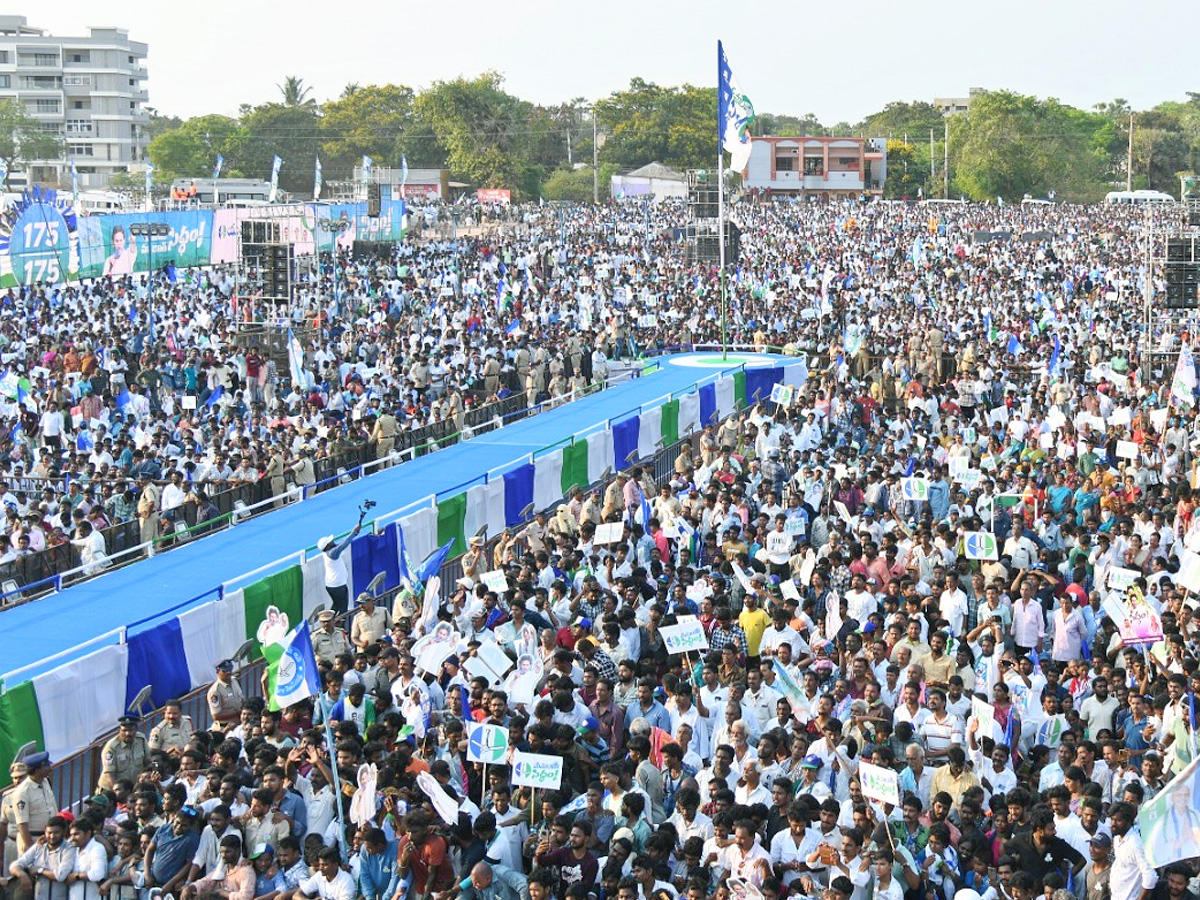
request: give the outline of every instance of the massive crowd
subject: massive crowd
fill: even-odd
[[[638,465],[489,544],[474,540],[431,622],[407,591],[386,605],[364,596],[344,619],[326,611],[313,637],[322,693],[277,712],[242,692],[225,662],[208,694],[212,726],[197,731],[174,704],[146,737],[129,718],[105,748],[97,792],[77,809],[58,811],[44,753],[17,762],[3,812],[10,893],[41,900],[156,897],[529,900],[772,900],[793,896],[843,900],[1194,900],[1200,856],[1200,815],[1192,798],[1197,642],[1197,450],[1195,381],[1151,372],[1139,341],[1145,273],[1140,209],[791,203],[735,203],[744,232],[743,257],[728,273],[730,339],[806,358],[810,377],[791,397],[763,398],[686,442],[665,481]],[[682,208],[630,204],[591,210],[526,209],[521,231],[457,246],[430,241],[373,264],[346,262],[311,292],[310,385],[299,391],[231,346],[237,288],[221,273],[189,274],[170,293],[148,342],[139,288],[106,283],[6,300],[7,360],[28,367],[40,420],[6,445],[16,530],[73,502],[52,490],[46,508],[22,491],[31,466],[89,488],[146,474],[146,459],[192,485],[217,464],[259,469],[276,445],[296,459],[340,433],[362,440],[389,414],[400,428],[443,414],[447,396],[526,390],[543,397],[556,379],[594,379],[612,355],[720,340],[720,287],[712,268],[687,262],[675,240]],[[530,790],[512,764],[516,751],[560,759],[558,788]],[[97,447],[113,447],[108,459],[80,458],[71,441],[94,426]],[[1155,317],[1151,345],[1178,350],[1180,329]],[[52,409],[92,403],[81,425],[66,425]],[[598,525],[624,522],[616,543],[597,542]],[[703,649],[670,652],[683,628]],[[500,757],[483,766],[482,724]],[[198,410],[183,410],[181,393],[198,393]],[[135,398],[119,416],[120,385]]]

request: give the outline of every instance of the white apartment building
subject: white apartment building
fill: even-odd
[[[145,59],[148,51],[147,44],[130,40],[127,30],[114,27],[89,27],[87,37],[56,37],[28,25],[25,16],[0,15],[0,99],[17,98],[46,131],[54,131],[64,139],[64,154],[60,159],[30,161],[26,170],[9,173],[8,184],[10,190],[33,184],[68,187],[70,160],[74,159],[81,189],[104,187],[113,175],[143,162],[146,143],[144,129],[148,120]]]

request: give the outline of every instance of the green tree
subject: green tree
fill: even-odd
[[[296,76],[286,76],[284,82],[277,86],[283,99],[283,105],[290,107],[301,107],[312,108],[316,107],[316,102],[311,96],[311,87],[304,84],[304,80]]]
[[[529,145],[528,123],[531,104],[502,90],[503,78],[497,72],[486,72],[473,79],[462,78],[436,82],[416,97],[415,109],[420,129],[428,132],[445,152],[445,164],[455,176],[481,187],[507,187],[529,195],[531,186],[536,190],[536,172],[525,155]]]
[[[936,131],[937,139],[941,139],[944,129],[944,118],[941,110],[929,103],[921,101],[906,102],[896,101],[887,104],[883,109],[866,117],[855,129],[868,137],[902,138],[907,134],[910,143],[918,143],[923,137],[927,140],[930,130]]]
[[[316,106],[289,106],[278,103],[268,103],[243,111],[240,124],[244,134],[238,152],[238,168],[245,177],[267,179],[270,174],[274,155],[279,155],[284,161],[279,184],[284,190],[303,195],[311,193],[314,180],[314,160],[321,147],[321,132]]]
[[[593,196],[593,170],[589,165],[573,169],[563,168],[555,169],[541,186],[541,196],[548,201],[563,201],[575,203],[591,203]],[[609,163],[600,165],[595,185],[601,202],[609,197],[611,192],[611,180],[618,168],[613,164]]]
[[[241,175],[246,133],[236,119],[214,114],[189,119],[178,127],[160,134],[152,140],[149,146],[149,155],[157,170],[160,179],[169,180],[175,177],[202,177],[211,172],[218,154],[225,156],[223,175],[234,177]]]
[[[56,134],[42,131],[37,120],[29,115],[23,103],[13,97],[0,102],[0,158],[5,162],[7,171],[11,172],[29,162],[37,160],[51,160],[61,158],[64,149],[62,139]]]
[[[320,122],[322,161],[327,178],[349,178],[354,166],[364,154],[370,156],[380,165],[399,165],[401,153],[410,154],[405,137],[413,118],[414,93],[410,88],[398,85],[353,86],[353,91],[344,91],[342,97],[324,105]]]
[[[1071,108],[1052,98],[1044,100],[1007,91],[991,91],[975,95],[969,111],[950,118],[951,167],[956,188],[977,201],[997,198],[1017,199],[1026,194],[1042,197],[1053,188],[1063,200],[1094,200],[1103,194],[1110,165],[1113,124],[1107,116]]]
[[[751,129],[752,133],[756,135],[767,135],[787,137],[798,136],[822,136],[827,132],[814,114],[809,113],[802,117],[768,113],[757,113],[755,122]]]
[[[596,104],[600,122],[609,136],[601,151],[601,158],[624,168],[634,168],[655,161],[680,169],[713,168],[717,151],[715,147],[716,89],[689,85],[667,88],[634,77],[628,90],[615,92]]]
[[[887,175],[884,187],[884,196],[889,199],[916,198],[920,189],[925,189],[930,176],[930,169],[927,146],[910,142],[907,146],[902,139],[893,139],[887,141]]]

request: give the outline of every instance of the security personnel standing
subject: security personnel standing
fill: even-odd
[[[10,768],[10,776],[13,786],[12,790],[5,792],[0,800],[0,838],[2,838],[4,855],[4,873],[8,872],[11,865],[17,858],[17,839],[18,831],[16,815],[15,792],[27,775],[27,765],[23,762],[14,762]]]
[[[369,439],[376,444],[376,453],[375,458],[378,460],[385,459],[394,448],[396,436],[399,428],[396,418],[389,412],[385,411],[377,419]]]
[[[145,737],[138,730],[139,719],[133,716],[123,716],[118,720],[118,734],[107,742],[102,751],[102,772],[98,780],[98,789],[113,789],[118,781],[125,779],[136,782],[141,772],[147,767],[149,760],[149,747]]]
[[[233,660],[226,659],[218,663],[216,667],[217,678],[210,687],[207,694],[207,699],[215,730],[224,731],[236,725],[240,720],[241,709],[244,698],[239,684],[233,677]]]
[[[319,614],[320,628],[311,634],[311,638],[315,657],[318,661],[325,660],[332,663],[337,656],[351,651],[349,642],[344,632],[335,626],[336,613],[331,610],[324,610]]]
[[[143,471],[138,477],[138,483],[140,491],[137,506],[137,512],[140,524],[140,542],[147,543],[154,541],[159,535],[159,512],[161,504],[161,489],[150,480],[149,474]],[[152,548],[148,554],[154,554]]]
[[[17,855],[22,854],[41,838],[51,817],[57,815],[59,807],[49,781],[52,770],[49,753],[42,751],[23,758],[28,774],[13,793],[17,831]]]

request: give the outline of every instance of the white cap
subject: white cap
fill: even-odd
[[[316,543],[317,548],[322,551],[328,549],[334,542],[334,537],[330,534],[319,539]]]

